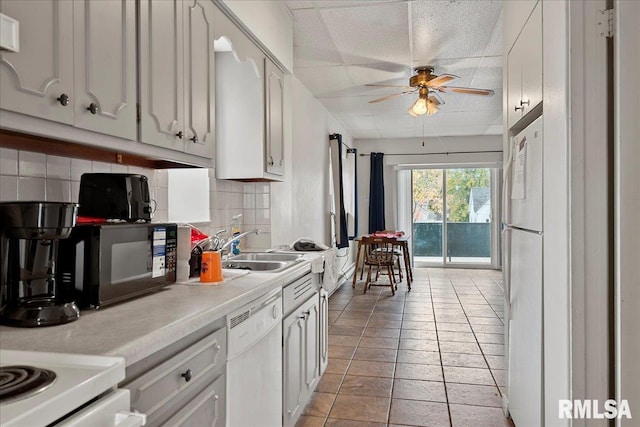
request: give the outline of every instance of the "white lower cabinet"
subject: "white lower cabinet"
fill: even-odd
[[[158,365],[153,365],[131,381],[126,380],[122,387],[131,390],[131,409],[147,415],[147,426],[225,426],[225,400],[226,338],[226,329],[223,328],[199,340]],[[138,363],[146,365],[146,360]]]
[[[328,353],[329,349],[328,338],[328,304],[329,294],[324,288],[319,290],[319,301],[320,299],[319,313],[319,372],[321,376],[325,371],[328,365]]]
[[[291,426],[295,424],[311,395],[320,378],[319,369],[318,334],[319,299],[317,292],[297,309],[283,320],[283,397],[284,413],[283,426]]]
[[[225,426],[225,418],[224,414],[225,408],[225,387],[226,379],[224,373],[202,391],[183,408],[162,425],[164,427],[221,427]]]

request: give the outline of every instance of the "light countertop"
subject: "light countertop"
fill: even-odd
[[[0,326],[0,348],[4,349],[118,356],[125,357],[127,367],[133,364],[219,319],[236,309],[300,276],[310,269],[310,260],[314,257],[306,255],[304,261],[279,273],[252,272],[242,276],[238,271],[224,272],[226,281],[218,285],[202,285],[196,280],[181,284],[170,285],[157,292],[125,302],[95,310],[83,310],[79,320],[64,325],[36,328],[23,328]]]

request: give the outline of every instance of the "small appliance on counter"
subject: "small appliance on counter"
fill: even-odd
[[[128,223],[124,224],[80,224],[75,227],[66,241],[61,245],[60,272],[65,289],[74,294],[81,308],[99,307],[132,298],[158,289],[176,281],[177,241],[177,225],[173,223]]]
[[[77,222],[104,222],[109,221],[132,222],[150,222],[152,212],[148,181],[147,177],[143,175],[115,173],[86,173],[81,176],[79,195],[79,207],[78,214],[81,219]]]
[[[59,242],[67,238],[75,224],[78,205],[71,203],[64,203],[31,201],[33,202],[0,202],[0,319],[3,323],[13,326],[29,327],[57,325],[76,320],[79,316],[79,310],[75,303],[63,290],[57,276]]]

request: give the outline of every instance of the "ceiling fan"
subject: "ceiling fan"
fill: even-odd
[[[434,69],[430,66],[425,66],[414,69],[415,75],[410,78],[409,86],[388,85],[380,84],[366,84],[366,86],[387,87],[396,87],[406,89],[405,91],[375,99],[368,103],[376,103],[400,96],[418,92],[419,97],[408,111],[412,115],[416,117],[422,114],[433,115],[439,110],[438,106],[445,103],[443,99],[439,96],[437,92],[447,93],[448,92],[472,95],[478,95],[491,96],[495,93],[493,90],[464,87],[445,86],[445,84],[460,77],[450,74],[443,74],[439,76],[433,74]]]

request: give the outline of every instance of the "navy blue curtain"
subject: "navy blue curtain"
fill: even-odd
[[[369,233],[385,230],[385,213],[384,188],[383,165],[383,159],[384,153],[370,153],[370,184],[369,207]]]

